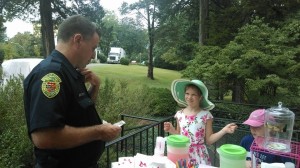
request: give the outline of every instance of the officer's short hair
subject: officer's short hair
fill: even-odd
[[[78,33],[82,35],[84,39],[91,39],[95,32],[100,36],[100,32],[98,28],[97,30],[96,24],[92,22],[85,17],[81,15],[73,15],[63,21],[59,26],[58,30],[57,39],[58,41],[63,40],[61,41],[67,42],[73,35]]]

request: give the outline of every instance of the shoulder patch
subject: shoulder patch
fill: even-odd
[[[53,73],[49,73],[45,75],[41,80],[43,81],[41,87],[43,93],[46,97],[51,98],[55,97],[58,94],[60,90],[60,83],[62,82],[59,76]]]

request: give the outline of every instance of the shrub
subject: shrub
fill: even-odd
[[[149,89],[145,86],[138,86],[133,89],[129,89],[127,80],[117,81],[109,79],[105,79],[104,83],[101,86],[99,93],[99,98],[96,104],[96,107],[102,118],[107,121],[113,123],[119,120],[119,115],[122,114],[135,115],[142,116],[149,115],[150,110],[149,107],[149,98],[148,93]]]
[[[177,104],[175,100],[173,98],[170,90],[165,88],[151,88],[148,94],[149,98],[151,98],[149,106],[150,110],[151,108],[150,114],[152,114],[154,116],[169,116],[174,114],[176,110],[177,106]]]
[[[106,63],[107,61],[107,57],[102,53],[101,52],[98,56],[98,57],[100,61],[100,63]]]
[[[32,153],[33,149],[30,141],[27,134],[26,124],[24,112],[23,99],[23,95],[22,78],[15,78],[8,80],[6,86],[0,86],[0,105],[1,109],[0,114],[1,118],[0,119],[0,154],[0,167],[10,168],[21,167],[32,167],[33,160]]]
[[[120,59],[120,64],[123,65],[129,65],[130,62],[129,59],[123,57],[123,58]]]

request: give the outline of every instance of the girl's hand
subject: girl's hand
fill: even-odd
[[[231,134],[234,133],[238,126],[234,123],[229,123],[231,124],[227,124],[222,130],[223,132]]]
[[[174,130],[174,129],[173,125],[169,122],[164,122],[164,129],[166,132],[170,132],[170,131]]]

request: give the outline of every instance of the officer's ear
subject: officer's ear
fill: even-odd
[[[81,34],[78,33],[74,35],[73,38],[73,42],[76,44],[80,44],[80,42],[81,42],[83,38]]]

